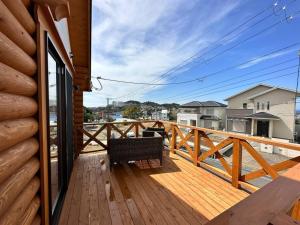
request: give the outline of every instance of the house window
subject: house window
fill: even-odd
[[[267,105],[267,110],[270,110],[270,102],[268,100]]]
[[[213,115],[214,113],[214,108],[209,108],[207,109],[206,110],[206,114],[209,115]]]
[[[247,109],[247,103],[243,103],[243,109]]]
[[[257,110],[261,109],[260,108],[260,104],[261,103],[257,102]]]
[[[262,110],[266,109],[265,108],[265,106],[263,102],[261,106]]]

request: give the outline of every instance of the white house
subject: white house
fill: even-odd
[[[169,111],[167,109],[163,109],[160,111],[156,111],[152,113],[151,118],[151,119],[156,120],[165,120],[165,121],[169,120]]]
[[[223,129],[224,127],[225,121],[225,117],[226,105],[215,101],[206,101],[204,102],[194,101],[181,105],[177,114],[177,123],[195,126],[216,129]]]
[[[226,111],[226,130],[236,132],[245,133],[253,135],[274,138],[286,139],[290,141],[294,141],[295,127],[295,91],[285,88],[271,86],[263,84],[259,84],[227,98],[228,103],[228,107]]]

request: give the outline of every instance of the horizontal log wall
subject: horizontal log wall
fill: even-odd
[[[36,56],[36,25],[30,11],[32,7],[30,0],[0,0],[0,78],[0,225],[5,224],[41,224],[41,218],[39,214],[39,210],[41,203],[39,194],[40,190],[40,184],[39,171],[40,165],[38,151],[39,153],[39,143],[36,137],[38,129],[38,123],[37,119],[38,105],[36,98],[37,91],[36,74],[37,69]]]

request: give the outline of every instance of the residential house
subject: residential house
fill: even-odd
[[[295,122],[295,91],[290,89],[272,86],[263,84],[259,84],[227,98],[228,103],[228,107],[226,111],[226,130],[229,131],[244,133],[264,137],[286,139],[291,141],[294,140]]]
[[[202,127],[216,129],[224,129],[225,119],[226,106],[225,104],[214,101],[206,101],[204,102],[194,101],[181,105],[177,114],[177,122],[181,124],[186,124],[188,125]]]
[[[152,112],[151,119],[156,120],[165,120],[165,121],[169,120],[169,111],[166,109],[161,109],[163,110],[159,111]]]

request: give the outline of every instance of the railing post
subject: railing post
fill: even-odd
[[[176,145],[177,134],[176,132],[175,125],[172,124],[171,126],[172,128],[172,133],[171,142],[170,151],[173,153],[175,153]]]
[[[200,150],[200,135],[198,130],[196,129],[194,129],[194,152],[193,161],[194,165],[196,165],[197,167],[198,163],[198,158]]]
[[[135,136],[138,137],[139,135],[139,123],[135,123]]]
[[[110,124],[106,124],[107,130],[107,144],[108,146],[108,142],[111,137],[111,125]]]
[[[233,142],[233,148],[232,165],[232,186],[239,188],[240,187],[239,182],[241,176],[242,164],[242,146],[239,139],[234,139]]]

